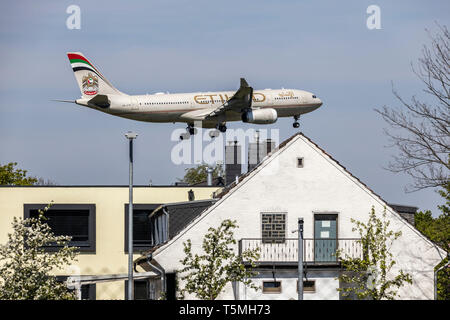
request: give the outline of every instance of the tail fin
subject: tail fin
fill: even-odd
[[[88,59],[80,52],[69,52],[67,54],[73,70],[83,98],[91,98],[99,94],[105,95],[108,94],[118,94],[123,95],[123,93],[116,89],[98,70],[94,65],[90,63]]]

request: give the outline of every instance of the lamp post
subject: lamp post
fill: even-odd
[[[124,135],[129,141],[129,200],[128,223],[128,300],[134,300],[134,292],[133,269],[133,140],[137,138],[137,134],[129,131]]]
[[[303,218],[299,218],[298,221],[298,300],[303,300]]]

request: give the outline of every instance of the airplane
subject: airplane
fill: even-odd
[[[81,98],[74,100],[56,100],[58,101],[74,103],[116,116],[139,121],[163,123],[187,123],[186,133],[180,135],[181,140],[189,139],[191,135],[197,133],[195,126],[206,128],[215,128],[209,132],[211,138],[217,137],[220,132],[226,132],[226,123],[232,121],[241,121],[254,124],[271,124],[276,122],[279,117],[294,117],[293,127],[298,128],[300,115],[313,111],[321,106],[322,102],[315,94],[303,90],[291,89],[275,89],[253,90],[244,78],[240,78],[240,88],[235,92],[231,91],[209,92],[181,93],[172,94],[159,92],[154,94],[138,95],[128,95],[115,88],[81,52],[69,52],[67,54],[77,82],[81,92]]]

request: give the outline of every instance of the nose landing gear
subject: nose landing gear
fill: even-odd
[[[299,115],[295,115],[294,118],[295,122],[293,123],[293,127],[295,128],[299,128],[300,125],[298,121],[300,117]]]
[[[188,126],[187,131],[188,131],[190,135],[194,135],[197,134],[197,129],[194,127]]]

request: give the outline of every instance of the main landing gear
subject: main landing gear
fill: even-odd
[[[293,127],[295,128],[299,128],[300,125],[298,121],[300,117],[299,115],[295,115],[294,118],[295,122],[293,123]]]
[[[192,124],[188,124],[188,127],[186,128],[186,132],[181,134],[180,136],[180,140],[187,140],[189,139],[191,135],[193,135],[197,134],[197,130]],[[224,123],[216,125],[218,126],[215,127],[217,128],[210,131],[209,134],[211,138],[215,138],[219,136],[220,132],[225,133],[227,129],[225,123]]]
[[[217,126],[217,128],[220,132],[225,133],[227,129],[227,128],[225,124],[221,124]]]
[[[220,133],[219,132],[225,133],[227,129],[227,128],[224,122],[223,124],[218,124],[216,127],[216,129],[212,130],[209,132],[209,136],[212,138],[214,138],[218,137]]]
[[[180,140],[187,140],[189,139],[191,135],[195,135],[197,133],[197,129],[191,124],[188,124],[188,127],[186,129],[186,133],[182,133],[180,136]]]

